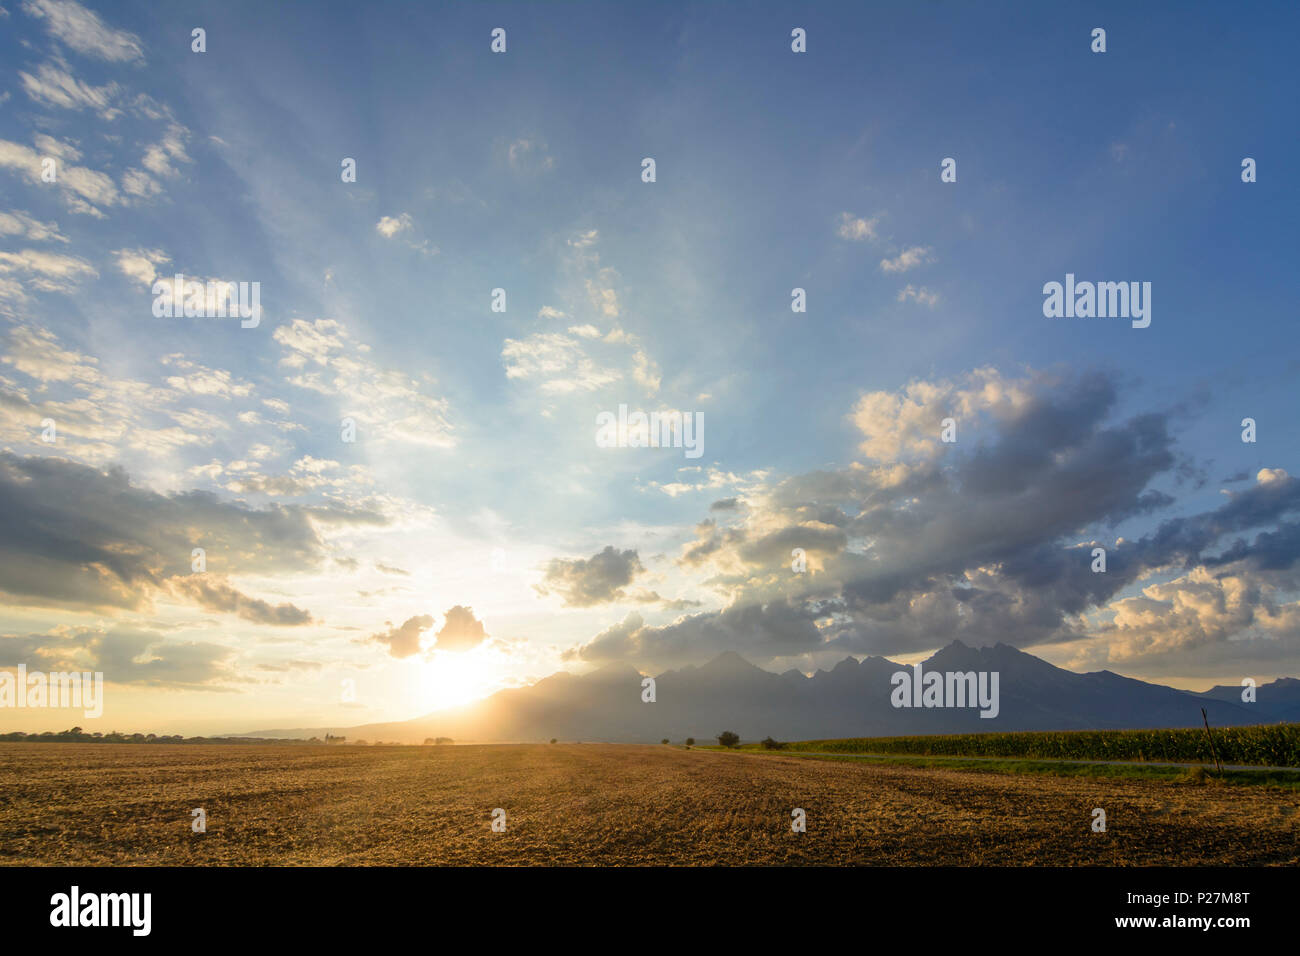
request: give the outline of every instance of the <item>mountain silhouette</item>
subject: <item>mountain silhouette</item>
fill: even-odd
[[[1184,691],[1104,671],[1076,674],[1005,644],[976,648],[955,641],[921,663],[922,672],[998,672],[998,716],[981,719],[978,707],[893,707],[891,700],[893,674],[913,669],[880,657],[848,658],[809,677],[794,669],[778,674],[757,667],[735,652],[726,652],[704,664],[668,671],[655,677],[656,701],[642,702],[642,674],[629,664],[610,664],[581,677],[560,672],[527,687],[506,689],[467,707],[435,712],[413,720],[339,728],[308,728],[252,731],[243,736],[291,738],[342,734],[351,739],[415,742],[440,735],[461,742],[524,742],[529,741],[656,742],[665,737],[678,742],[690,736],[708,742],[725,728],[750,741],[771,735],[780,740],[1030,730],[1124,729],[1201,726],[1203,706],[1213,727],[1300,720],[1300,680],[1284,678],[1259,686],[1255,703],[1242,702],[1242,687],[1216,687],[1202,693]]]

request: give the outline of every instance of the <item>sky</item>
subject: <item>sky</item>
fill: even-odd
[[[173,4],[0,0],[0,668],[102,671],[108,687],[98,729],[187,734],[405,719],[545,677],[625,662],[653,675],[735,650],[762,668],[811,672],[852,654],[911,663],[952,642],[1009,644],[1076,671],[1108,670],[1190,689],[1300,675],[1300,475],[1295,336],[1295,6],[1189,4]],[[1145,328],[1124,317],[1048,317],[1045,285],[1067,278],[1149,288]],[[176,273],[201,282],[257,284],[259,309],[248,318],[155,314]],[[608,447],[596,424],[619,410],[681,412],[698,447]],[[0,730],[49,730],[86,722],[74,711],[0,710]]]

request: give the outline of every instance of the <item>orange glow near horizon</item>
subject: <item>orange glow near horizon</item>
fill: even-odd
[[[499,661],[484,647],[461,653],[442,653],[423,665],[419,681],[417,705],[422,713],[464,706],[479,701],[501,688]]]

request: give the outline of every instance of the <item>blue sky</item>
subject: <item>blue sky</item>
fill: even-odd
[[[555,671],[627,659],[651,673],[735,649],[763,666],[815,669],[851,653],[911,660],[953,640],[1004,640],[1062,664],[1199,687],[1300,671],[1290,517],[1296,505],[1294,305],[1294,7],[1168,4],[628,5],[75,4],[66,0],[4,0],[0,24],[0,306],[6,417],[0,434],[16,489],[49,457],[71,496],[7,545],[0,561],[0,633],[36,662],[117,663],[121,723],[165,709],[159,728],[229,729],[233,714],[348,723],[410,715]],[[688,461],[679,449],[601,449],[593,441],[596,414],[622,404],[703,415],[704,456]],[[152,316],[153,279],[175,274],[261,285],[262,322]],[[1116,319],[1043,317],[1043,283],[1077,279],[1152,283],[1151,327]],[[88,533],[81,509],[114,474],[125,474],[138,521]],[[1116,549],[1105,588],[1070,564],[1086,542]],[[187,535],[212,561],[202,587],[191,574]],[[813,568],[796,578],[788,564],[803,534]],[[957,444],[937,443],[940,418],[957,414]],[[32,542],[66,521],[67,548]],[[60,162],[60,182],[41,181],[39,158]],[[365,688],[346,708],[336,698],[348,678]],[[1062,563],[1050,587],[1025,569]],[[1242,157],[1257,160],[1258,182],[1241,182]],[[1257,419],[1258,442],[1241,442],[1242,418]],[[504,55],[488,49],[494,27],[508,31]],[[791,52],[792,28],[807,30],[807,53]],[[808,312],[791,312],[792,288],[806,289]],[[957,160],[957,182],[939,181],[944,157]],[[358,421],[358,441],[339,440],[345,416]],[[1106,29],[1106,53],[1090,51],[1092,28]],[[207,52],[191,52],[192,28],[206,29]],[[356,159],[357,182],[340,181],[343,158]],[[641,182],[642,158],[656,159],[656,182]],[[506,290],[506,312],[489,309],[494,288]]]

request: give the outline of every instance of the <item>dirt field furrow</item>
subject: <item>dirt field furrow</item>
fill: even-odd
[[[848,865],[1132,865],[1155,864],[1294,865],[1300,861],[1300,797],[1294,790],[1149,781],[1004,774],[685,750],[673,747],[598,745],[379,747],[0,744],[0,864],[358,865],[674,865],[815,864]],[[791,810],[806,811],[807,833],[791,833]],[[206,810],[207,833],[193,833],[191,810]],[[491,832],[492,811],[506,810],[506,832]],[[1092,832],[1092,811],[1105,809],[1107,832]]]

